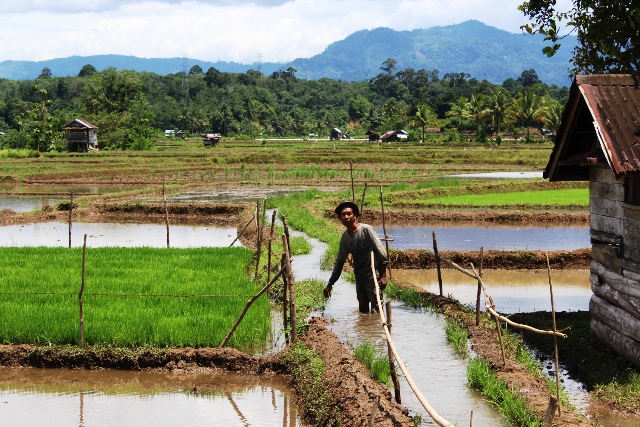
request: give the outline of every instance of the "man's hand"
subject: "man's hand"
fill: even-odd
[[[328,299],[331,295],[332,287],[333,286],[328,284],[323,290],[323,295],[325,299]]]
[[[387,284],[387,280],[386,275],[381,275],[378,281],[380,289],[383,290],[385,289]]]

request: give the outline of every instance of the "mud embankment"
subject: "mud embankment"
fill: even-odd
[[[550,269],[559,270],[589,270],[591,259],[591,252],[589,248],[570,251],[561,250],[555,251],[510,251],[490,250],[484,252],[482,263],[484,269],[504,269],[508,270],[525,269],[531,270],[547,268],[545,254],[549,256]],[[393,269],[429,269],[436,268],[436,260],[433,251],[409,249],[411,250],[390,250],[390,259]],[[480,251],[455,251],[445,250],[438,252],[440,256],[448,259],[467,269],[472,262],[477,269],[480,264]],[[449,268],[446,264],[442,263],[442,268]]]

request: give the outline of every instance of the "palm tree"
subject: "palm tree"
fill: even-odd
[[[508,113],[511,117],[527,126],[527,143],[530,139],[530,128],[534,123],[538,123],[543,121],[547,115],[547,111],[544,105],[544,99],[540,96],[536,95],[531,88],[528,88],[520,93],[517,98],[513,101]]]
[[[459,117],[459,129],[461,133],[463,130],[463,125],[462,120],[469,117],[468,110],[468,102],[466,97],[462,96],[455,102],[450,104],[451,110],[444,114],[448,117],[455,116]]]
[[[376,129],[381,125],[383,121],[382,118],[379,113],[375,110],[373,106],[371,106],[368,112],[365,116],[364,119],[364,123],[368,123],[369,129]]]
[[[543,120],[544,123],[551,132],[556,133],[560,127],[562,116],[564,109],[560,103],[556,101],[552,102],[549,102],[546,113],[547,113]]]
[[[417,107],[418,108],[415,114],[409,120],[409,125],[413,127],[417,126],[422,128],[422,143],[425,139],[425,129],[427,126],[432,127],[439,127],[438,118],[430,106],[423,104]]]
[[[509,99],[505,91],[501,87],[491,94],[489,98],[489,108],[491,111],[492,123],[495,127],[496,131],[496,137],[499,135],[500,127],[504,120],[505,115],[509,106]]]
[[[230,117],[233,117],[233,112],[230,106],[224,102],[220,104],[220,112],[222,117],[223,127],[223,135],[226,136],[227,134],[227,124]]]
[[[476,132],[480,131],[480,125],[491,115],[491,111],[488,106],[488,97],[482,94],[476,94],[472,95],[468,104],[468,112],[469,116],[473,118],[476,124]]]

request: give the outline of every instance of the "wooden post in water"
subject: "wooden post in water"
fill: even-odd
[[[364,209],[365,199],[367,187],[367,183],[365,181],[364,185],[362,198],[360,206],[360,222],[362,222],[364,217]]]
[[[264,209],[266,209],[266,199],[265,201],[263,211],[261,216],[260,213],[260,202],[259,199],[256,203],[256,212],[257,218],[259,218],[256,222],[256,233],[257,237],[256,246],[256,266],[255,271],[254,280],[257,280],[259,270],[259,266],[261,257],[262,245],[262,235],[264,227],[265,218],[264,217]]]
[[[351,200],[355,203],[356,202],[355,197],[354,181],[353,170],[353,163],[351,159],[350,162],[350,166],[351,184],[351,190],[352,196]]]
[[[480,306],[481,302],[480,300],[482,288],[482,282],[481,280],[483,264],[483,247],[481,247],[480,250],[480,264],[478,274],[479,278],[478,279],[477,288],[476,311],[476,326],[479,326],[480,314]]]
[[[379,186],[380,199],[381,205],[382,216],[383,228],[384,237],[386,248],[388,264],[387,265],[389,279],[392,279],[392,267],[390,254],[389,250],[389,246],[388,242],[394,239],[389,239],[386,229],[385,214],[383,198],[382,186]]]
[[[270,280],[271,272],[271,265],[272,257],[271,259],[272,251],[272,244],[274,229],[274,225],[277,212],[275,209],[273,210],[270,230],[270,234],[268,244],[268,271],[267,282],[271,281]]]
[[[439,292],[440,296],[443,296],[443,287],[441,273],[441,266],[440,259],[438,251],[437,241],[435,231],[432,231],[433,247],[434,252],[436,261],[437,273],[438,280],[439,286]]]
[[[82,267],[81,286],[80,291],[78,296],[79,302],[79,343],[80,347],[84,347],[84,329],[83,306],[83,302],[82,298],[84,290],[85,284],[86,262],[86,244],[87,234],[84,235],[84,240],[82,258]]]
[[[394,387],[395,400],[399,404],[401,404],[400,384],[397,375],[395,367],[395,363],[393,353],[388,342],[388,356],[390,369],[390,373]],[[387,300],[386,305],[386,321],[389,332],[391,334],[392,319],[392,315],[391,302]]]
[[[288,306],[288,301],[287,297],[288,293],[287,287],[288,288],[286,269],[286,264],[285,257],[286,249],[283,249],[283,252],[281,260],[281,270],[285,273],[282,275],[283,281],[283,293],[282,297],[283,309],[283,327],[285,334],[285,343],[289,343],[289,334],[288,329],[289,325],[287,312]]]
[[[470,427],[473,427],[473,410],[471,410],[470,419]]]
[[[230,247],[232,247],[235,242],[239,239],[242,234],[251,223],[254,219],[254,217],[252,217],[245,225],[240,232],[239,232],[237,236],[232,242],[229,246]]]
[[[71,248],[72,242],[72,220],[73,200],[73,192],[71,192],[70,195],[69,215],[68,226],[69,237],[68,242],[68,247]]]
[[[499,318],[496,315],[495,319],[497,327],[497,332],[498,334],[501,351],[502,354],[503,364],[506,365],[506,356],[504,347],[502,334],[502,330]],[[495,305],[492,297],[490,296],[489,298],[491,306],[495,311]]]
[[[554,300],[549,261],[548,254],[545,253],[550,291],[552,313],[554,345],[555,370],[556,384],[556,402],[559,414],[561,413],[560,400],[560,385],[559,372],[558,349],[558,345],[556,331],[557,333],[557,328],[556,321]]]
[[[286,251],[289,259],[291,259],[292,255],[290,244],[289,228],[288,227],[285,216],[281,214],[281,219],[283,223],[284,233],[286,237],[286,244],[283,248],[283,251]]]
[[[287,251],[283,251],[284,255],[285,268],[286,282],[285,286],[289,288],[289,308],[291,331],[291,342],[295,342],[297,338],[297,327],[296,310],[295,301],[294,280],[291,267],[291,260]],[[285,248],[289,248],[288,235],[282,234],[283,246]]]
[[[170,248],[170,235],[169,231],[168,212],[166,197],[165,178],[166,177],[163,177],[162,190],[164,207],[165,215],[166,235],[167,239],[166,238],[167,244],[167,248]]]

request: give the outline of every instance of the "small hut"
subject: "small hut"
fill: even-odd
[[[342,131],[341,130],[337,128],[333,128],[330,132],[330,141],[333,141],[340,140],[342,135]]]
[[[376,131],[372,129],[368,130],[366,133],[367,137],[368,135],[368,140],[371,142],[377,142],[380,138],[380,134]]]
[[[68,145],[68,151],[73,152],[87,152],[91,150],[95,150],[98,148],[97,139],[97,127],[85,121],[79,119],[75,119],[70,123],[61,129],[67,133]]]
[[[591,328],[599,339],[636,365],[640,365],[640,76],[624,75],[587,75],[576,77],[571,87],[569,100],[562,117],[562,123],[557,133],[556,142],[544,174],[551,181],[589,181],[590,195],[590,230],[592,253],[590,281],[593,294],[590,301]]]
[[[221,137],[221,133],[211,133],[207,134],[200,134],[203,139],[204,146],[214,146],[218,145]]]
[[[402,130],[392,130],[384,133],[380,138],[381,142],[386,142],[388,143],[392,141],[400,141],[406,139],[407,139],[408,135],[406,131]]]

